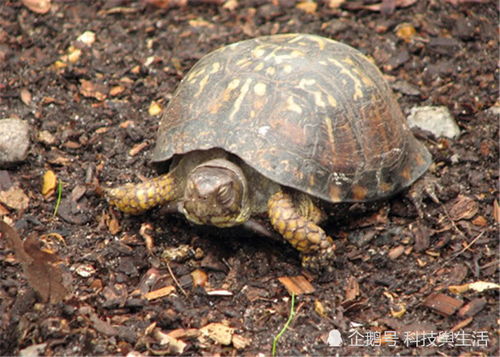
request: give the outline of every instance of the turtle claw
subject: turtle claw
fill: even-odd
[[[315,251],[301,254],[303,268],[315,273],[330,273],[334,271],[333,263],[335,256],[335,246],[331,245],[325,249],[319,251]]]
[[[414,183],[408,192],[407,196],[417,211],[419,217],[422,218],[424,217],[423,205],[424,206],[423,200],[425,196],[431,199],[434,203],[438,204],[441,202],[436,194],[442,191],[442,187],[439,183],[439,180],[434,176],[427,174]]]

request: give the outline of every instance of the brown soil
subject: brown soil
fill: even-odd
[[[15,117],[27,120],[32,128],[32,146],[26,162],[2,172],[1,181],[18,185],[29,198],[27,209],[15,210],[2,203],[0,213],[24,238],[35,232],[51,251],[63,260],[64,283],[71,292],[64,302],[47,303],[32,289],[38,285],[56,289],[50,269],[29,284],[25,267],[4,240],[0,238],[0,355],[15,355],[30,346],[39,344],[40,355],[85,355],[126,354],[132,350],[144,354],[180,354],[173,344],[160,344],[158,334],[178,330],[172,336],[185,343],[183,355],[270,354],[273,339],[287,321],[291,297],[278,277],[304,275],[316,291],[296,296],[296,316],[278,342],[279,355],[477,355],[498,355],[498,289],[457,293],[448,287],[480,281],[498,282],[498,262],[498,102],[494,112],[498,91],[498,9],[494,2],[423,0],[388,14],[362,8],[373,1],[345,1],[340,8],[330,8],[327,1],[318,1],[317,9],[309,13],[292,1],[238,1],[234,11],[208,1],[193,1],[181,8],[163,9],[137,1],[54,1],[50,13],[34,14],[16,0],[0,2],[0,118]],[[239,228],[225,231],[193,227],[181,217],[154,210],[137,218],[113,213],[94,190],[96,182],[109,186],[156,175],[148,160],[160,118],[148,113],[153,100],[164,108],[181,78],[198,59],[217,47],[254,36],[289,32],[313,33],[343,41],[372,57],[391,83],[406,114],[412,106],[443,105],[449,108],[463,132],[457,140],[434,138],[427,133],[417,133],[434,155],[434,173],[441,182],[440,205],[426,199],[425,218],[420,219],[404,194],[369,207],[340,207],[326,228],[336,238],[338,257],[333,276],[319,277],[303,271],[296,251],[280,241],[264,238]],[[223,322],[234,328],[232,343],[226,345],[199,336],[204,325]],[[50,168],[63,183],[62,200],[55,218],[56,193],[46,198],[41,193],[41,178]],[[184,243],[198,252],[180,262],[170,262],[171,274],[161,253]],[[141,293],[172,285],[175,292],[149,301]],[[332,347],[326,342],[331,329],[338,329],[344,338],[343,347]],[[206,287],[193,286],[192,271],[202,269],[208,280]],[[85,30],[94,32],[97,40],[89,46],[75,41]],[[354,342],[377,343],[376,333],[386,337],[381,346],[355,346]],[[213,296],[206,293],[217,288],[232,292],[232,296]],[[432,335],[454,331],[447,344]],[[426,339],[411,343],[403,340],[425,332]],[[388,339],[394,331],[400,339],[394,347]],[[354,341],[353,328],[363,335],[361,341]],[[147,245],[149,235],[154,241],[151,251]]]

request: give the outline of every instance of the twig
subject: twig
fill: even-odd
[[[183,295],[187,297],[187,293],[186,292],[182,287],[176,278],[171,268],[169,263],[167,261],[166,266],[167,264],[167,268],[174,282],[182,293],[183,293]]]

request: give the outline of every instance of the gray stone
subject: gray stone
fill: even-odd
[[[25,160],[27,156],[30,144],[29,131],[29,126],[27,122],[19,119],[11,118],[4,119],[0,119],[0,167],[3,168],[8,167],[18,162]]]
[[[422,107],[412,107],[408,120],[410,127],[416,127],[431,132],[436,137],[446,137],[452,139],[457,138],[460,134],[460,130],[456,122],[447,107],[443,106],[426,106]]]

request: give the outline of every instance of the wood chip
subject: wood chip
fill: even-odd
[[[32,103],[32,96],[28,89],[24,88],[20,90],[20,96],[21,100],[25,105],[30,106]]]
[[[143,297],[150,301],[153,300],[167,296],[174,292],[176,290],[174,286],[170,285],[147,293],[143,295]]]
[[[463,301],[449,296],[441,293],[434,293],[429,296],[424,300],[423,304],[428,307],[445,316],[449,316],[455,313],[455,311],[463,305]]]
[[[354,276],[350,276],[348,280],[347,285],[345,289],[345,301],[353,301],[358,295],[359,297],[360,291],[359,284]]]
[[[142,151],[149,145],[148,142],[144,141],[144,142],[134,145],[129,151],[129,155],[133,157]]]
[[[450,332],[455,332],[462,329],[466,326],[470,324],[473,320],[473,317],[470,317],[461,321],[451,328]]]
[[[388,255],[389,259],[394,260],[398,258],[404,253],[405,247],[401,245],[400,245],[391,249],[388,253]]]
[[[307,279],[303,275],[292,277],[279,277],[278,279],[282,285],[286,288],[291,295],[292,293],[296,295],[307,294],[314,293],[315,289]]]
[[[463,195],[459,195],[454,201],[449,211],[449,214],[452,220],[456,221],[460,220],[465,219],[465,220],[473,218],[477,213],[479,208],[478,203],[471,198]]]
[[[474,299],[464,306],[458,311],[457,315],[461,317],[472,317],[482,310],[486,305],[487,301],[483,298],[476,298]]]

